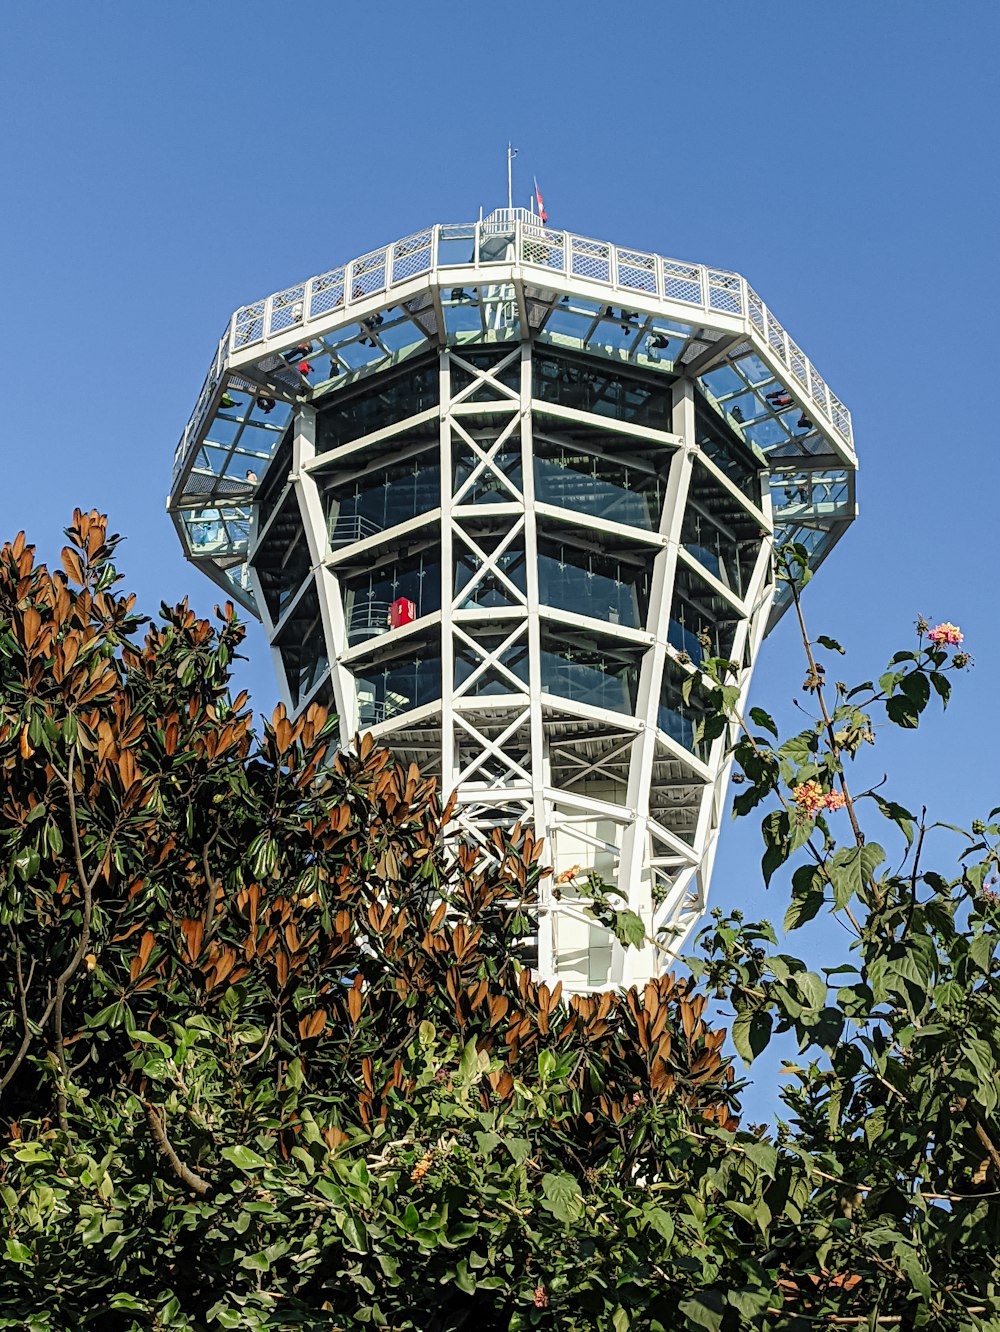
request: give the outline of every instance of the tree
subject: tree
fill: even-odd
[[[817,724],[780,745],[772,719],[754,712],[737,749],[741,814],[766,804],[764,875],[796,855],[790,929],[823,910],[846,916],[856,928],[855,972],[825,979],[775,948],[770,928],[716,916],[689,977],[667,976],[639,991],[568,1000],[533,980],[518,958],[545,857],[527,827],[482,847],[463,844],[431,784],[365,739],[336,754],[333,722],[317,707],[293,723],[279,707],[256,739],[245,696],[230,697],[229,667],[243,634],[228,606],[213,627],[182,604],[145,623],[122,593],[104,518],[76,512],[59,573],[37,564],[22,535],[0,550],[0,736],[3,905],[0,909],[0,1186],[6,1265],[0,1288],[0,1328],[182,1328],[645,1329],[901,1325],[962,1329],[997,1324],[996,1004],[994,983],[996,827],[980,825],[955,879],[921,866],[921,824],[877,791],[852,796],[843,769],[867,738],[873,707],[908,727],[965,659],[932,634],[859,695],[839,686],[830,711],[821,668],[803,626]],[[748,1062],[775,1032],[795,1032],[805,1057],[778,1133],[740,1127],[735,1072],[705,1014],[713,991],[734,1008],[734,1046]],[[913,846],[906,868],[892,873],[859,825],[866,801]],[[725,715],[730,664],[714,661],[696,683]],[[806,569],[793,550],[787,569],[796,597]],[[835,814],[853,828],[843,847],[830,831]]]

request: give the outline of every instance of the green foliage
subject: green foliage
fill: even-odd
[[[337,727],[318,707],[293,722],[279,708],[257,742],[244,698],[230,698],[227,673],[242,633],[228,607],[214,628],[181,605],[145,625],[115,588],[114,543],[98,514],[76,514],[60,574],[36,565],[22,538],[0,550],[0,760],[5,786],[0,823],[0,1241],[4,1246],[0,1329],[472,1329],[638,1330],[911,1326],[945,1330],[1000,1326],[1000,1193],[997,809],[965,835],[957,872],[947,877],[924,866],[925,823],[878,790],[852,794],[846,772],[874,735],[874,713],[909,730],[967,659],[926,638],[874,684],[830,687],[803,626],[813,723],[790,737],[760,708],[739,717],[731,663],[710,662],[695,684],[714,705],[714,732],[736,727],[737,814],[762,813],[765,876],[792,871],[786,931],[824,915],[843,922],[852,942],[842,965],[820,974],[780,948],[771,925],[714,914],[692,967],[698,982],[667,976],[638,990],[564,1000],[521,966],[517,952],[545,865],[528,828],[480,848],[462,844],[430,784],[364,739],[340,753]],[[732,1015],[732,1044],[747,1064],[781,1037],[788,1043],[786,1118],[773,1133],[739,1124],[735,1076],[705,1015],[713,993]],[[647,946],[642,921],[593,881],[593,910],[627,946]],[[783,557],[795,598],[809,571],[802,551]],[[868,811],[889,851],[863,835]]]

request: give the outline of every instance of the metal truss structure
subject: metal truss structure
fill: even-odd
[[[545,229],[534,215],[514,208],[472,224],[436,227],[235,312],[177,452],[169,509],[190,558],[264,621],[287,704],[296,711],[319,699],[339,713],[344,745],[365,728],[457,794],[460,828],[487,846],[492,828],[530,819],[556,871],[537,906],[536,970],[575,993],[642,981],[664,967],[704,908],[728,780],[727,737],[704,741],[696,693],[685,699],[684,684],[706,654],[732,660],[744,698],[762,639],[783,609],[771,579],[774,541],[799,540],[819,564],[854,517],[855,458],[849,414],[742,277]],[[586,911],[591,874],[599,875],[643,919],[651,943],[626,949]]]

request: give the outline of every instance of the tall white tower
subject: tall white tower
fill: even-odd
[[[665,965],[705,906],[728,777],[727,738],[701,739],[698,704],[683,700],[683,683],[707,653],[735,661],[745,693],[762,639],[784,608],[771,579],[774,541],[798,540],[819,564],[855,516],[855,457],[849,413],[742,276],[548,229],[527,210],[504,209],[477,223],[436,226],[238,310],[228,324],[175,458],[169,508],[188,557],[265,624],[286,704],[295,712],[317,699],[339,714],[344,745],[365,729],[457,794],[461,826],[486,843],[492,827],[530,818],[556,872],[537,907],[537,970],[576,993],[644,980]],[[657,943],[626,950],[586,911],[588,873],[616,888]]]

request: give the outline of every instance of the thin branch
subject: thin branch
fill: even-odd
[[[811,680],[815,681],[815,689],[831,749],[834,754],[839,753],[840,747],[837,742],[832,720],[827,707],[823,685],[823,673],[818,670],[803,616],[798,586],[794,577],[790,576],[789,581],[801,636],[809,667]],[[839,775],[842,792],[844,796],[853,832],[858,846],[862,846],[865,839],[858,823],[853,801],[843,771]]]
[[[208,888],[208,895],[205,912],[204,927],[204,943],[208,942],[214,932],[216,908],[221,891],[222,884],[212,873],[208,858],[211,841],[202,845],[201,856],[201,861],[206,884]]]
[[[166,1130],[165,1118],[150,1102],[142,1100],[152,1135],[161,1153],[167,1161],[175,1175],[192,1191],[203,1196],[211,1190],[211,1184],[182,1161],[169,1141]]]

